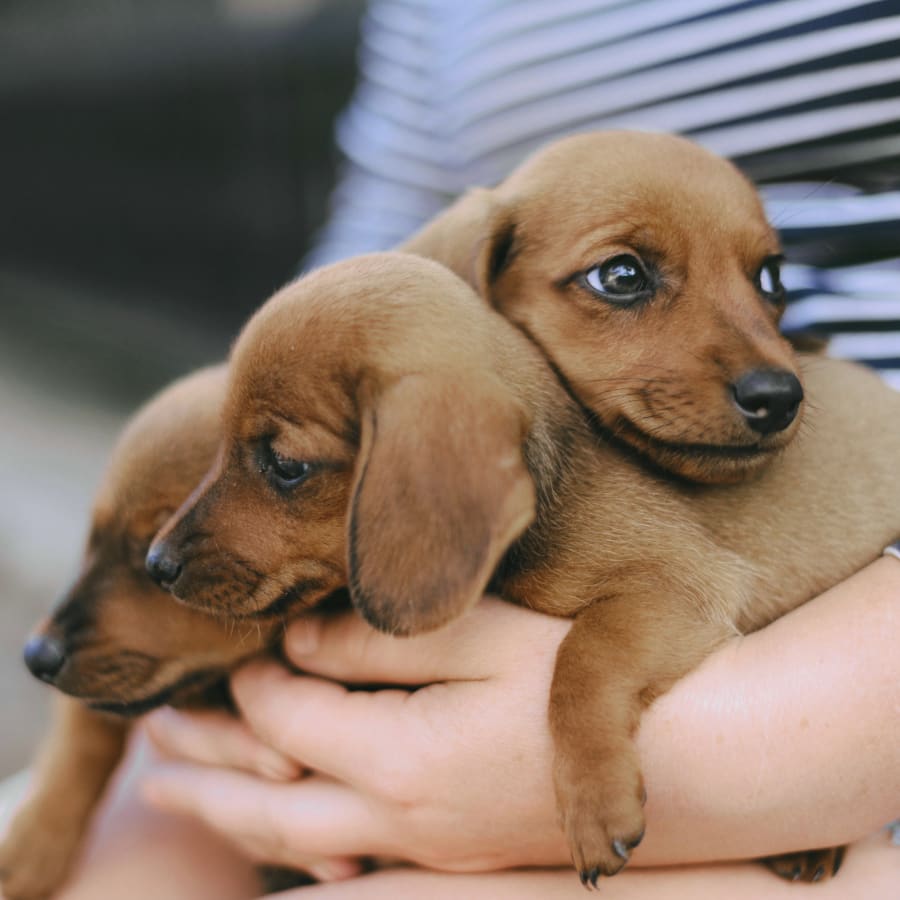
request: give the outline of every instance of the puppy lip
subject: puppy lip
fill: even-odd
[[[656,448],[692,457],[715,457],[739,460],[751,460],[774,453],[779,447],[768,445],[761,438],[750,444],[725,444],[678,442],[669,441],[648,434],[626,417],[621,416],[616,427],[610,430],[610,434],[630,443],[629,438],[636,437],[640,439],[645,449],[651,451]],[[597,420],[597,424],[600,429],[605,429],[606,425]]]
[[[312,607],[318,598],[316,594],[320,594],[328,589],[323,580],[318,578],[301,578],[284,590],[275,598],[261,607],[244,613],[231,613],[232,618],[243,620],[262,619],[282,615],[289,610],[293,613],[297,612],[301,604],[306,608]]]
[[[223,675],[223,671],[216,669],[204,669],[192,672],[151,694],[131,699],[104,699],[81,696],[86,705],[93,710],[129,718],[137,717],[168,703],[181,691],[215,681]],[[72,696],[80,695],[66,691]]]

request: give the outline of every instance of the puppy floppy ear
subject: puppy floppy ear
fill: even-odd
[[[354,605],[371,625],[383,631],[405,636],[436,629],[477,603],[504,552],[532,521],[535,511],[534,486],[523,461],[521,449],[525,434],[524,414],[499,384],[441,375],[409,375],[399,380],[364,410],[360,452],[349,518],[349,586]]]
[[[493,191],[474,187],[465,193],[400,247],[403,251],[427,257],[444,265],[465,281],[490,303],[492,285],[516,253],[516,233],[515,220],[511,209],[498,202]]]

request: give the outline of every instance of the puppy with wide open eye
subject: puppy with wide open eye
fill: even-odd
[[[219,439],[219,415],[224,395],[225,372],[223,367],[202,371],[174,384],[138,413],[120,438],[96,497],[81,573],[51,615],[39,625],[26,646],[25,661],[34,675],[69,696],[57,698],[49,733],[37,764],[33,793],[15,819],[0,849],[0,880],[6,900],[36,900],[50,895],[65,880],[110,775],[119,763],[132,718],[163,704],[190,705],[221,701],[227,697],[223,677],[235,664],[274,644],[282,633],[282,620],[262,618],[250,623],[211,617],[176,603],[148,577],[143,562],[155,532],[183,501],[211,464]]]
[[[781,248],[753,186],[732,164],[682,138],[664,134],[612,131],[582,134],[554,142],[526,161],[495,189],[473,189],[400,248],[436,259],[454,270],[541,347],[579,401],[590,411],[596,430],[668,472],[690,480],[711,483],[735,482],[756,473],[795,436],[801,418],[803,389],[793,351],[778,329],[786,298],[780,279]]]
[[[257,312],[239,337],[231,360],[221,446],[210,473],[155,538],[147,566],[181,601],[210,613],[251,618],[273,609],[289,611],[323,589],[348,586],[353,604],[373,627],[406,636],[438,628],[475,604],[486,588],[512,601],[575,620],[559,650],[548,707],[555,748],[554,780],[561,819],[581,881],[592,884],[622,868],[644,833],[643,785],[633,737],[643,709],[732,636],[759,628],[868,564],[900,531],[900,480],[894,476],[900,433],[880,426],[900,414],[900,397],[865,369],[825,359],[803,359],[804,378],[814,401],[807,413],[809,425],[752,483],[708,487],[665,478],[598,436],[533,341],[491,309],[447,269],[421,257],[396,253],[365,256],[318,270],[283,289]],[[778,864],[780,873],[812,880],[834,871],[840,853],[828,849]]]

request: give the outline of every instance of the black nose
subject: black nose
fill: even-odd
[[[53,677],[59,672],[65,661],[65,655],[62,643],[54,638],[43,636],[36,636],[29,639],[24,650],[24,661],[33,675],[46,682],[52,682]]]
[[[803,397],[803,389],[797,377],[787,370],[758,369],[745,374],[734,384],[733,391],[735,400],[749,427],[763,435],[783,430],[794,420]]]
[[[175,554],[164,543],[151,545],[145,561],[146,569],[151,578],[164,589],[169,590],[177,580],[182,570],[182,564]]]

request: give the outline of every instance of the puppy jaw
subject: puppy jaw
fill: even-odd
[[[336,479],[333,471],[316,477],[317,484],[302,486],[291,499],[279,495],[265,482],[265,476],[256,465],[244,465],[241,458],[247,454],[236,450],[188,505],[177,513],[157,536],[150,551],[167,553],[179,561],[180,574],[167,588],[182,604],[210,614],[251,622],[308,609],[341,585],[342,522],[330,523],[318,514],[305,515],[321,494],[340,494],[340,476]]]
[[[156,529],[182,502],[212,462],[220,433],[219,414],[224,396],[225,372],[220,368],[203,370],[175,383],[155,398],[132,419],[117,444],[96,496],[90,531],[79,576],[51,614],[33,633],[34,637],[51,637],[62,649],[64,660],[59,670],[46,678],[54,687],[98,707],[121,712],[140,712],[176,696],[184,685],[211,678],[275,641],[282,627],[279,619],[242,624],[219,620],[185,608],[150,580],[143,561]]]
[[[533,489],[520,455],[525,428],[522,409],[502,392],[490,366],[491,320],[505,328],[462,283],[442,267],[414,256],[381,253],[317,271],[275,297],[253,318],[236,344],[225,416],[226,438],[217,471],[158,536],[155,550],[171,552],[182,568],[172,590],[183,602],[227,615],[249,615],[293,597],[295,585],[316,584],[302,599],[305,606],[348,584],[355,604],[372,623],[393,633],[408,634],[436,627],[477,601],[502,551],[533,517]],[[294,472],[302,461],[309,473],[288,485],[278,472],[286,466]],[[446,572],[458,573],[452,585],[442,580]]]
[[[267,622],[258,627],[236,626],[180,607],[134,563],[122,557],[123,540],[101,541],[99,550],[95,550],[81,574],[49,619],[40,624],[32,636],[53,638],[63,649],[64,661],[58,672],[47,680],[60,691],[82,699],[95,708],[121,712],[142,712],[168,701],[187,685],[214,680],[238,662],[275,640],[276,623]]]
[[[553,362],[567,387],[586,409],[593,426],[601,437],[621,442],[664,469],[691,480],[716,483],[742,480],[766,464],[795,434],[801,415],[780,431],[763,435],[752,429],[735,401],[735,383],[744,375],[757,369],[793,372],[793,358],[787,342],[776,333],[765,309],[744,290],[744,300],[758,319],[746,332],[733,329],[725,317],[711,317],[707,333],[676,340],[678,331],[691,332],[696,309],[706,299],[711,306],[717,298],[699,298],[686,290],[674,295],[670,309],[662,296],[658,305],[639,312],[590,308],[596,302],[577,285],[547,285],[542,300],[535,302],[534,290],[526,291],[521,282],[534,283],[526,269],[523,279],[515,266],[496,282],[500,303],[510,300],[505,314],[533,339]],[[642,330],[668,336],[647,347]],[[742,285],[736,284],[729,296],[741,295]],[[763,332],[765,341],[754,339]]]
[[[604,435],[621,441],[658,466],[690,480],[719,483],[740,480],[766,464],[795,435],[801,415],[779,431],[760,435],[735,403],[735,384],[748,373],[759,370],[798,374],[792,352],[778,331],[780,307],[762,295],[756,280],[765,261],[778,257],[779,247],[752,186],[730,164],[679,138],[616,132],[580,136],[558,142],[529,160],[495,190],[470,192],[404,247],[445,261],[539,345]],[[626,256],[636,259],[649,276],[652,290],[634,303],[620,304],[591,291],[587,276],[607,261]]]

